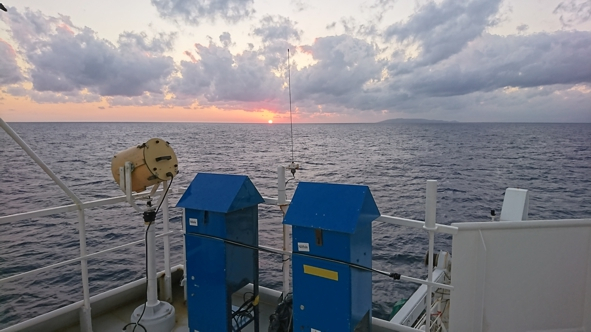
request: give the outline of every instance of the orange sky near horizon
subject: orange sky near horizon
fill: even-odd
[[[279,113],[268,110],[256,111],[234,110],[225,110],[214,107],[198,107],[187,108],[178,106],[172,107],[148,106],[109,106],[107,102],[81,103],[37,103],[26,97],[14,97],[0,92],[0,117],[6,122],[204,122],[227,123],[267,123],[271,120],[276,124],[290,122],[289,112]],[[363,118],[352,116],[316,113],[303,115],[295,110],[292,115],[294,123],[332,123],[365,122],[371,121],[367,117]]]
[[[0,117],[7,122],[226,122],[249,123],[268,123],[269,119],[276,123],[289,122],[289,117],[284,114],[274,114],[268,110],[256,112],[239,110],[222,110],[214,107],[206,108],[163,107],[157,106],[109,106],[106,102],[85,103],[38,104],[26,98],[15,98],[5,95],[4,99],[0,101]]]

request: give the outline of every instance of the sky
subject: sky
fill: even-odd
[[[0,13],[0,115],[5,121],[196,122],[221,122],[288,123],[290,119],[290,89],[293,123],[374,122],[394,118],[418,118],[475,122],[591,122],[591,0],[414,0],[319,1],[299,0],[114,0],[94,1],[0,0],[9,11]]]

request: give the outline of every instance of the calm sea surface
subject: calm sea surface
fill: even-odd
[[[374,124],[294,125],[294,157],[302,168],[296,175],[298,180],[369,185],[382,214],[424,220],[425,180],[439,180],[437,221],[444,224],[488,220],[491,208],[500,211],[505,187],[530,189],[530,219],[591,218],[591,124],[465,124]],[[110,160],[115,153],[158,136],[170,142],[178,157],[180,173],[174,182],[175,186],[187,186],[198,171],[248,175],[263,196],[276,196],[276,168],[291,162],[289,125],[272,124],[124,123],[12,123],[12,127],[69,187],[85,201],[120,195],[120,191],[111,177]],[[0,278],[77,257],[79,252],[76,212],[0,224]],[[0,285],[0,329],[83,298],[78,264],[72,264]],[[0,130],[0,216],[72,203],[49,178],[4,132]],[[422,262],[428,245],[425,232],[375,222],[373,226],[373,267],[416,277],[426,277],[426,270]],[[143,238],[143,222],[140,216],[124,203],[86,211],[88,251],[94,252]],[[138,245],[89,260],[91,296],[139,278],[144,275],[144,246]],[[373,288],[374,316],[387,317],[393,302],[409,296],[419,286],[375,275]],[[259,217],[261,244],[281,247],[281,214],[277,208],[263,206]],[[280,289],[281,279],[280,258],[261,253],[261,284]],[[181,263],[182,237],[176,236],[172,240],[173,263]],[[451,237],[438,234],[435,249],[451,250]],[[181,230],[179,210],[172,208],[171,228]],[[288,196],[292,195],[297,181],[288,183]],[[175,194],[170,201],[174,205],[180,196]],[[164,267],[159,256],[159,270]]]

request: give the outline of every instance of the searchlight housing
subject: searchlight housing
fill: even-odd
[[[124,168],[126,162],[131,162],[131,190],[135,192],[140,192],[146,190],[146,188],[164,181],[170,180],[178,174],[178,163],[176,155],[168,142],[160,138],[153,138],[142,144],[132,147],[117,153],[112,159],[111,166],[112,174],[114,179],[124,191],[125,185],[121,183],[122,177],[121,172]]]

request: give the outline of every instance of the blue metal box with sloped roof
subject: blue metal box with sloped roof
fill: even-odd
[[[258,290],[258,251],[251,248],[258,246],[258,204],[264,201],[260,194],[247,176],[203,173],[198,173],[179,201],[177,207],[184,208],[183,221],[185,225],[187,301],[190,331],[210,332],[232,331],[233,317],[230,295],[249,283],[253,283],[256,297]],[[255,307],[254,323],[258,331],[258,307]]]
[[[353,264],[371,268],[372,256],[372,231],[371,224],[380,214],[368,186],[300,182],[282,223],[293,226],[293,303],[294,331],[371,331],[371,315],[372,303],[371,272],[354,267]]]

